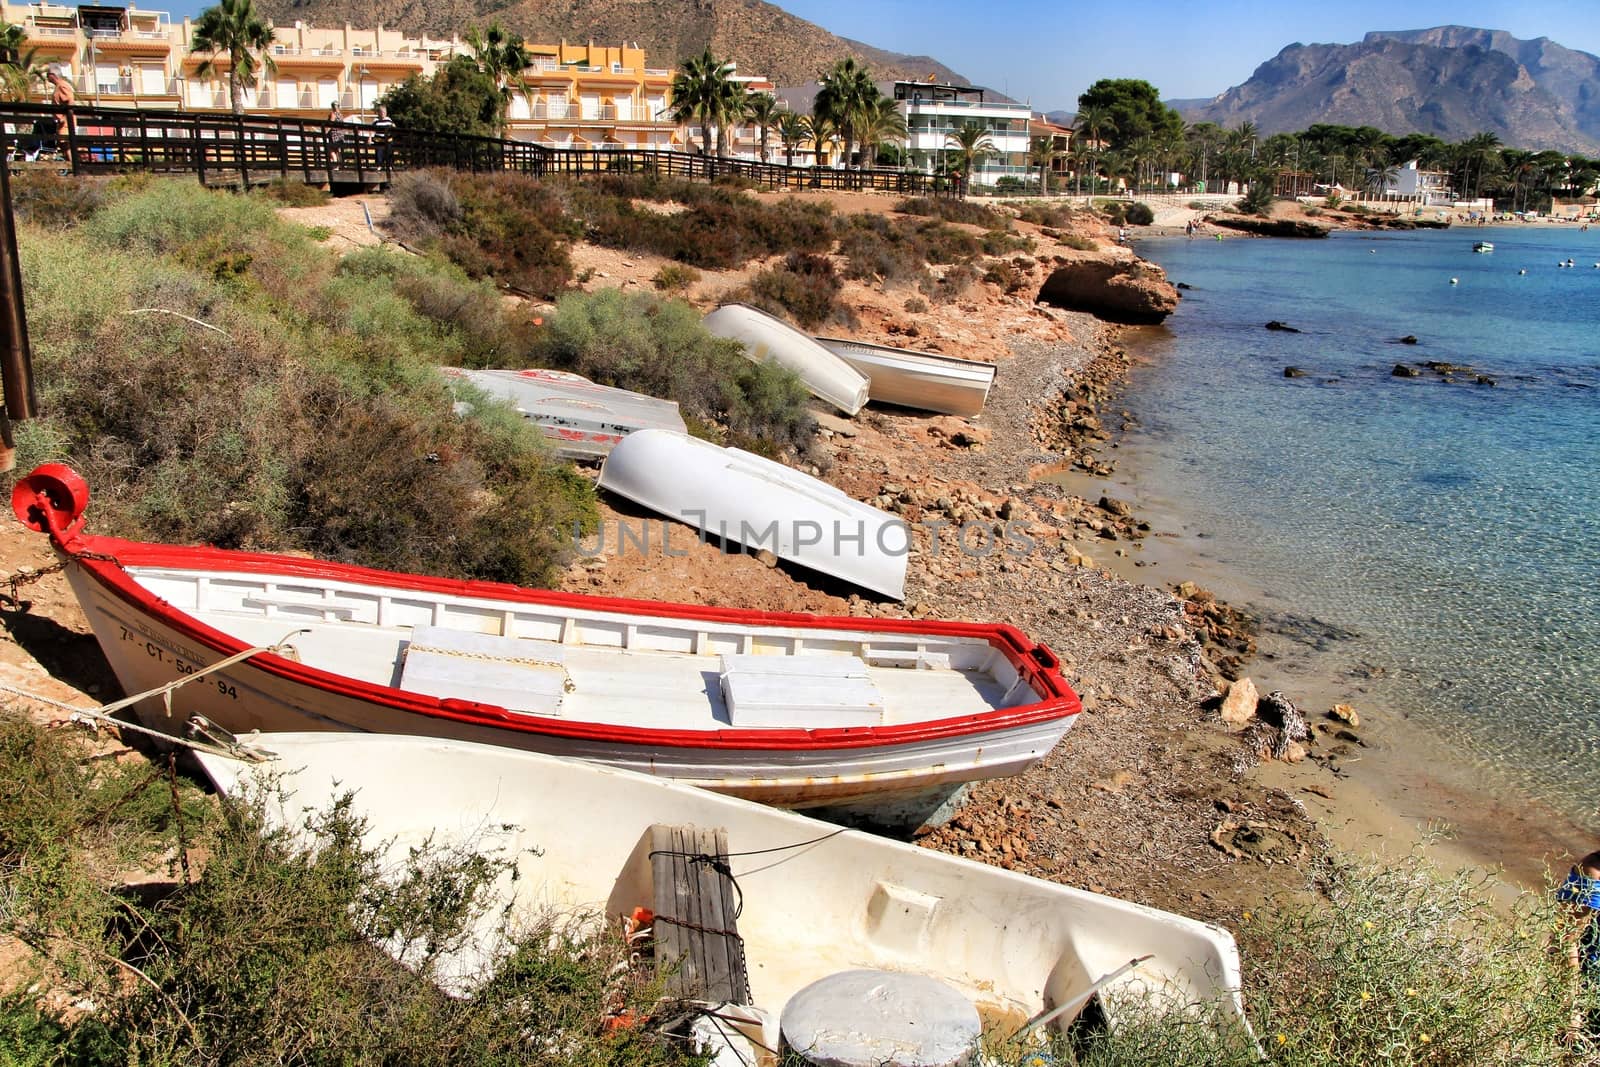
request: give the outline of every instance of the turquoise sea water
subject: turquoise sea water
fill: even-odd
[[[1123,446],[1135,453],[1139,487],[1158,494],[1190,530],[1205,532],[1207,551],[1286,611],[1315,617],[1351,634],[1333,643],[1332,655],[1374,677],[1371,698],[1446,736],[1500,780],[1554,802],[1583,822],[1600,829],[1600,421],[1600,231],[1518,226],[1408,234],[1337,234],[1326,241],[1157,239],[1138,250],[1194,289],[1146,347],[1152,361],[1135,374],[1126,403],[1140,424]],[[1390,376],[1395,362],[1467,363],[1496,379],[1495,387]],[[1301,334],[1267,332],[1262,325],[1273,318],[1301,328]],[[1496,243],[1492,255],[1470,251],[1483,238]],[[1307,370],[1306,378],[1284,379],[1287,364]],[[1406,333],[1422,340],[1414,347],[1392,343]]]

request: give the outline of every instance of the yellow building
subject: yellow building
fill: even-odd
[[[230,111],[225,56],[217,60],[218,71],[202,78],[197,69],[211,56],[192,53],[193,20],[174,24],[167,12],[109,6],[0,3],[5,22],[20,25],[41,60],[67,69],[80,104],[208,112]],[[666,117],[673,70],[648,68],[642,48],[563,44],[526,46],[534,60],[513,92],[508,111],[508,137],[559,147],[677,148],[684,142],[678,124]],[[260,71],[257,85],[245,93],[246,113],[325,119],[336,103],[349,121],[368,121],[380,96],[413,74],[428,76],[455,55],[471,53],[459,36],[446,39],[416,38],[389,29],[322,28],[298,21],[287,27],[275,27],[270,54],[276,71]]]

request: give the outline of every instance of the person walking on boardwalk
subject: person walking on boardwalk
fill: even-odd
[[[340,105],[336,102],[331,106],[328,121],[331,125],[328,132],[328,154],[330,171],[337,168],[340,163],[341,149],[346,137],[346,133],[342,126],[345,121]]]
[[[375,149],[376,164],[380,168],[387,168],[389,157],[389,145],[396,123],[388,116],[385,105],[377,105],[371,125],[373,130],[372,139]]]
[[[46,76],[47,80],[52,87],[51,100],[52,105],[59,109],[56,121],[59,135],[65,136],[69,125],[68,110],[75,105],[75,92],[70,82],[63,75],[59,67],[51,67]]]

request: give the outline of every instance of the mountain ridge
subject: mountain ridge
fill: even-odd
[[[407,32],[447,36],[493,21],[533,42],[592,41],[598,44],[639,43],[654,66],[670,67],[708,47],[720,57],[737,63],[741,72],[765,76],[780,86],[810,81],[836,59],[851,55],[870,66],[876,77],[923,80],[933,73],[941,80],[967,84],[966,78],[932,57],[897,53],[839,36],[763,0],[257,0],[260,11],[280,24],[297,19],[328,25],[382,26]]]
[[[1371,125],[1395,135],[1421,131],[1455,142],[1482,131],[1494,132],[1506,145],[1592,155],[1600,154],[1600,57],[1561,46],[1547,38],[1519,39],[1504,31],[1442,25],[1424,30],[1374,31],[1353,44],[1290,44],[1257,68],[1248,80],[1206,101],[1171,101],[1188,121],[1210,121],[1232,126],[1249,120],[1263,134],[1298,131],[1318,122],[1356,126]]]

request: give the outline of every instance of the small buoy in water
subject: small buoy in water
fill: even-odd
[[[1369,254],[1376,254],[1376,249],[1369,249]]]
[[[1451,285],[1455,285],[1459,284],[1459,279],[1455,277],[1451,277],[1449,282]]]
[[[1518,271],[1519,275],[1526,275],[1527,272],[1526,269],[1522,269]]]

